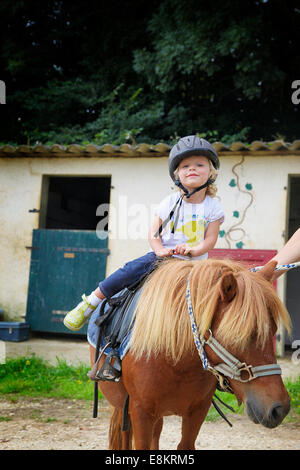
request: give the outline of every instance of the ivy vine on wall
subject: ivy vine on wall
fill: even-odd
[[[239,210],[235,209],[232,214],[234,218],[238,219],[238,222],[232,225],[227,231],[223,230],[219,231],[219,237],[224,238],[227,244],[228,248],[232,248],[231,244],[235,242],[235,248],[242,249],[245,243],[243,241],[246,235],[245,230],[241,227],[246,217],[246,214],[249,208],[253,204],[254,198],[252,192],[253,187],[251,183],[245,183],[245,189],[241,189],[240,178],[236,171],[237,167],[242,165],[244,162],[244,155],[240,162],[239,162],[233,166],[232,171],[235,177],[230,180],[229,185],[232,188],[237,188],[240,193],[246,194],[249,198],[249,202],[245,208],[240,212]]]

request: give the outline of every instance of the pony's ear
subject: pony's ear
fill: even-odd
[[[237,282],[232,272],[228,272],[224,273],[221,279],[220,288],[220,293],[222,301],[231,302],[231,301],[234,297],[237,291]]]
[[[258,273],[266,279],[266,280],[271,282],[277,263],[277,261],[275,260],[271,260],[265,265],[263,267]]]

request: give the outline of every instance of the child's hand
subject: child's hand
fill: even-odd
[[[192,256],[192,248],[190,247],[186,244],[179,244],[178,246],[177,244],[174,250],[174,254],[188,256]]]
[[[164,248],[160,248],[156,250],[155,249],[155,254],[159,257],[163,257],[172,256],[173,252],[173,250],[171,249]]]

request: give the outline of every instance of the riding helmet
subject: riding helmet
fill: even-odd
[[[170,152],[168,162],[170,175],[173,181],[177,181],[176,180],[174,173],[178,166],[181,161],[186,158],[190,156],[199,155],[207,157],[211,161],[216,171],[220,165],[218,155],[213,146],[206,140],[195,135],[192,135],[181,138],[172,148]]]

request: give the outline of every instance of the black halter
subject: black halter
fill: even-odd
[[[184,194],[179,197],[176,202],[174,206],[170,212],[168,216],[162,223],[157,231],[154,236],[156,239],[160,235],[162,231],[172,218],[176,210],[176,216],[173,227],[172,228],[171,233],[174,233],[176,229],[178,221],[179,215],[179,210],[181,206],[184,196],[188,199],[197,192],[205,188],[214,182],[214,179],[210,178],[209,178],[206,183],[189,193],[187,189],[183,186],[179,179],[175,183],[179,188],[183,190]]]

